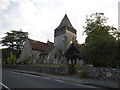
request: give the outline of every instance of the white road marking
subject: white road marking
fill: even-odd
[[[0,84],[9,90],[12,90],[6,86],[6,85],[1,82],[0,83]]]
[[[61,82],[65,82],[63,80],[53,79],[56,81]]]
[[[49,79],[51,78],[45,77],[41,77],[45,79]]]
[[[13,72],[14,73],[26,75],[34,77],[40,77],[45,79],[49,79],[51,78],[45,77],[44,77],[33,75],[25,73]]]
[[[26,75],[34,77],[40,77],[40,76],[29,74],[23,74]]]
[[[91,88],[97,88],[97,87],[85,85],[81,84],[73,83],[75,85],[86,87]]]
[[[34,77],[40,77],[46,79],[50,79],[52,78],[38,76],[29,74],[17,72],[12,72],[14,73],[26,75]],[[72,83],[72,84],[85,87],[92,88],[97,88],[97,87],[85,85],[76,83]],[[57,79],[52,79],[59,82],[65,82],[65,81]],[[5,87],[5,86],[4,85],[4,87]],[[9,88],[9,90],[10,90],[10,89]]]
[[[8,71],[10,72],[18,74],[23,74],[23,73],[12,71]]]
[[[17,72],[12,72],[15,73],[25,75],[31,76],[34,77],[41,77],[39,76],[30,74]]]

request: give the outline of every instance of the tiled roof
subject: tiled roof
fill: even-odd
[[[83,44],[79,44],[79,43],[75,41],[76,42],[71,43],[79,49],[83,47],[85,45]]]
[[[29,42],[32,48],[32,49],[37,50],[42,50],[43,51],[50,47],[52,47],[47,43],[46,43],[34,40],[30,39],[28,39]]]
[[[53,46],[54,44],[52,41],[51,43],[48,39],[47,43],[49,46]]]
[[[74,47],[79,50],[84,46],[84,44],[80,44],[76,41],[73,41],[72,43],[67,49],[65,53],[68,52],[69,49],[71,49],[71,47]]]
[[[68,17],[65,13],[65,15],[60,24],[56,29],[59,29],[66,26],[74,30],[75,30],[70,21],[68,18]]]
[[[66,51],[65,50],[64,56],[69,59],[74,59],[72,58],[77,59],[78,58],[79,59],[83,57],[81,51],[81,47],[85,44],[80,44],[77,42],[73,42]]]
[[[41,55],[47,55],[53,50],[55,46],[51,46],[49,47],[40,54]]]

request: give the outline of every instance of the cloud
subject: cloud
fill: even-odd
[[[10,1],[8,0],[0,0],[0,11],[3,11],[7,9],[10,4]]]
[[[0,19],[3,21],[1,22],[0,23],[0,38],[3,37],[5,32],[10,30],[13,29],[17,30],[21,29],[24,31],[30,32],[29,33],[29,37],[33,39],[38,40],[45,42],[46,42],[48,38],[49,40],[54,41],[54,30],[60,23],[66,12],[72,24],[77,30],[77,37],[79,42],[82,43],[85,41],[85,36],[82,35],[84,30],[84,29],[81,27],[85,25],[85,21],[86,15],[89,15],[96,12],[104,12],[106,17],[110,18],[109,23],[111,25],[117,26],[117,4],[118,0],[111,0],[107,1],[103,0],[100,1],[96,0],[56,0],[0,0]]]

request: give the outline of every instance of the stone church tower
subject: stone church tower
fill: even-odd
[[[76,40],[76,31],[74,27],[72,25],[69,19],[68,20],[68,15],[67,17],[66,13],[60,24],[55,30],[54,33],[54,45],[58,47],[62,52],[62,55],[64,53],[71,44],[72,42]]]

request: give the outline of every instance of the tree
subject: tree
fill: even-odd
[[[119,67],[120,67],[120,32],[117,32],[116,39],[117,37],[117,48],[116,52],[117,50],[117,54],[116,58],[117,62],[116,62]]]
[[[97,13],[90,15],[90,19],[87,15],[86,20],[86,22],[84,22],[88,25],[82,27],[86,30],[83,32],[87,34],[85,35],[88,35],[92,32],[101,28],[103,29],[103,28],[107,30],[105,31],[112,32],[110,33],[114,35],[115,34],[116,34],[117,29],[112,26],[106,25],[104,24],[107,23],[108,17],[107,19],[104,15],[104,13]]]
[[[12,55],[14,56],[12,56],[8,58],[7,59],[10,64],[10,65],[15,64],[17,59],[16,60],[16,56]]]
[[[11,31],[6,33],[5,32],[6,36],[2,38],[2,46],[6,46],[7,48],[6,49],[2,49],[2,51],[3,55],[2,53],[3,63],[6,63],[7,65],[8,61],[11,62],[8,60],[6,59],[13,56],[11,55],[15,55],[16,57],[16,59],[17,57],[18,59],[20,54],[26,39],[27,37],[28,39],[28,32],[24,32],[21,30],[16,31],[18,30],[11,30]]]
[[[116,31],[116,28],[112,27],[114,26],[105,25],[105,22],[106,24],[108,18],[105,17],[103,13],[98,13],[90,15],[90,18],[87,17],[86,20],[86,24],[88,25],[84,26],[85,31],[83,32],[86,33],[87,36],[84,47],[82,49],[83,54],[84,52],[85,58],[87,61],[87,63],[92,64],[95,66],[111,66],[114,61],[115,61],[117,45],[116,43],[116,39],[113,35],[112,33]]]
[[[8,64],[7,58],[11,56],[10,53],[11,55],[10,49],[3,48],[2,51],[2,65],[7,64]]]
[[[6,46],[11,49],[14,50],[22,50],[23,46],[23,45],[25,41],[28,36],[28,32],[24,32],[21,30],[15,31],[17,30],[11,30],[11,32],[4,33],[7,35],[1,39],[3,39],[2,42],[2,46]]]

